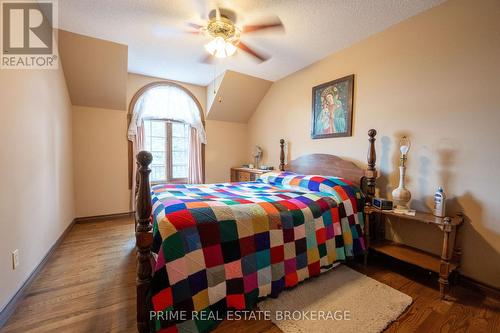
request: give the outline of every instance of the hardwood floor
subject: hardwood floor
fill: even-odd
[[[135,332],[135,258],[133,230],[134,226],[133,221],[129,219],[116,220],[75,225],[34,282],[1,333],[24,332]],[[391,286],[413,297],[414,302],[404,314],[387,328],[386,332],[500,332],[500,301],[458,286],[454,288],[453,295],[457,301],[441,301],[435,276],[430,276],[421,270],[397,264],[382,257],[375,257],[367,269],[357,263],[351,263],[352,267],[383,283]],[[279,329],[270,322],[263,321],[228,321],[221,323],[215,332],[219,333],[236,331],[245,332],[280,333]]]

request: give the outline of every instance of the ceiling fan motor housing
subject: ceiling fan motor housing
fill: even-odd
[[[240,38],[240,30],[235,26],[234,21],[236,17],[235,13],[229,10],[223,9],[219,9],[220,16],[217,16],[217,10],[213,9],[210,13],[209,17],[209,21],[205,29],[207,34],[214,38],[221,37],[226,41],[237,44]]]

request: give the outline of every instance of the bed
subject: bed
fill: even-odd
[[[293,287],[302,281],[320,274],[321,269],[359,255],[366,255],[364,220],[364,201],[373,195],[376,174],[374,145],[376,130],[369,130],[368,170],[362,170],[352,163],[333,155],[315,154],[302,156],[284,165],[284,141],[281,139],[280,170],[264,174],[259,180],[252,182],[196,185],[158,185],[151,188],[148,179],[152,157],[148,152],[140,152],[137,157],[139,178],[137,186],[136,228],[137,261],[137,322],[139,332],[208,332],[215,327],[229,309],[238,310],[251,309],[261,297],[277,297],[282,290]]]

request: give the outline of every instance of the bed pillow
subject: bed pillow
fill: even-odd
[[[361,199],[363,195],[360,189],[351,182],[343,178],[338,177],[315,175],[303,175],[291,172],[285,171],[283,172],[270,172],[263,174],[259,177],[260,181],[271,185],[293,190],[303,191],[305,190],[310,191],[321,192],[333,195],[340,201],[343,201],[349,198]]]

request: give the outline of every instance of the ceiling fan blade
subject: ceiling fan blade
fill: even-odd
[[[269,29],[275,29],[284,30],[284,27],[281,21],[278,17],[275,18],[269,21],[258,24],[253,24],[245,25],[241,28],[243,33],[248,33]]]
[[[187,26],[188,26],[197,30],[201,29],[203,26],[200,25],[195,23],[189,22],[188,21]]]
[[[183,30],[183,33],[194,35],[198,35],[202,34],[201,31],[197,30],[191,31],[193,30]]]
[[[269,57],[265,55],[261,54],[254,50],[244,43],[240,41],[240,42],[237,46],[238,48],[252,56],[261,62],[263,62],[269,59]]]

